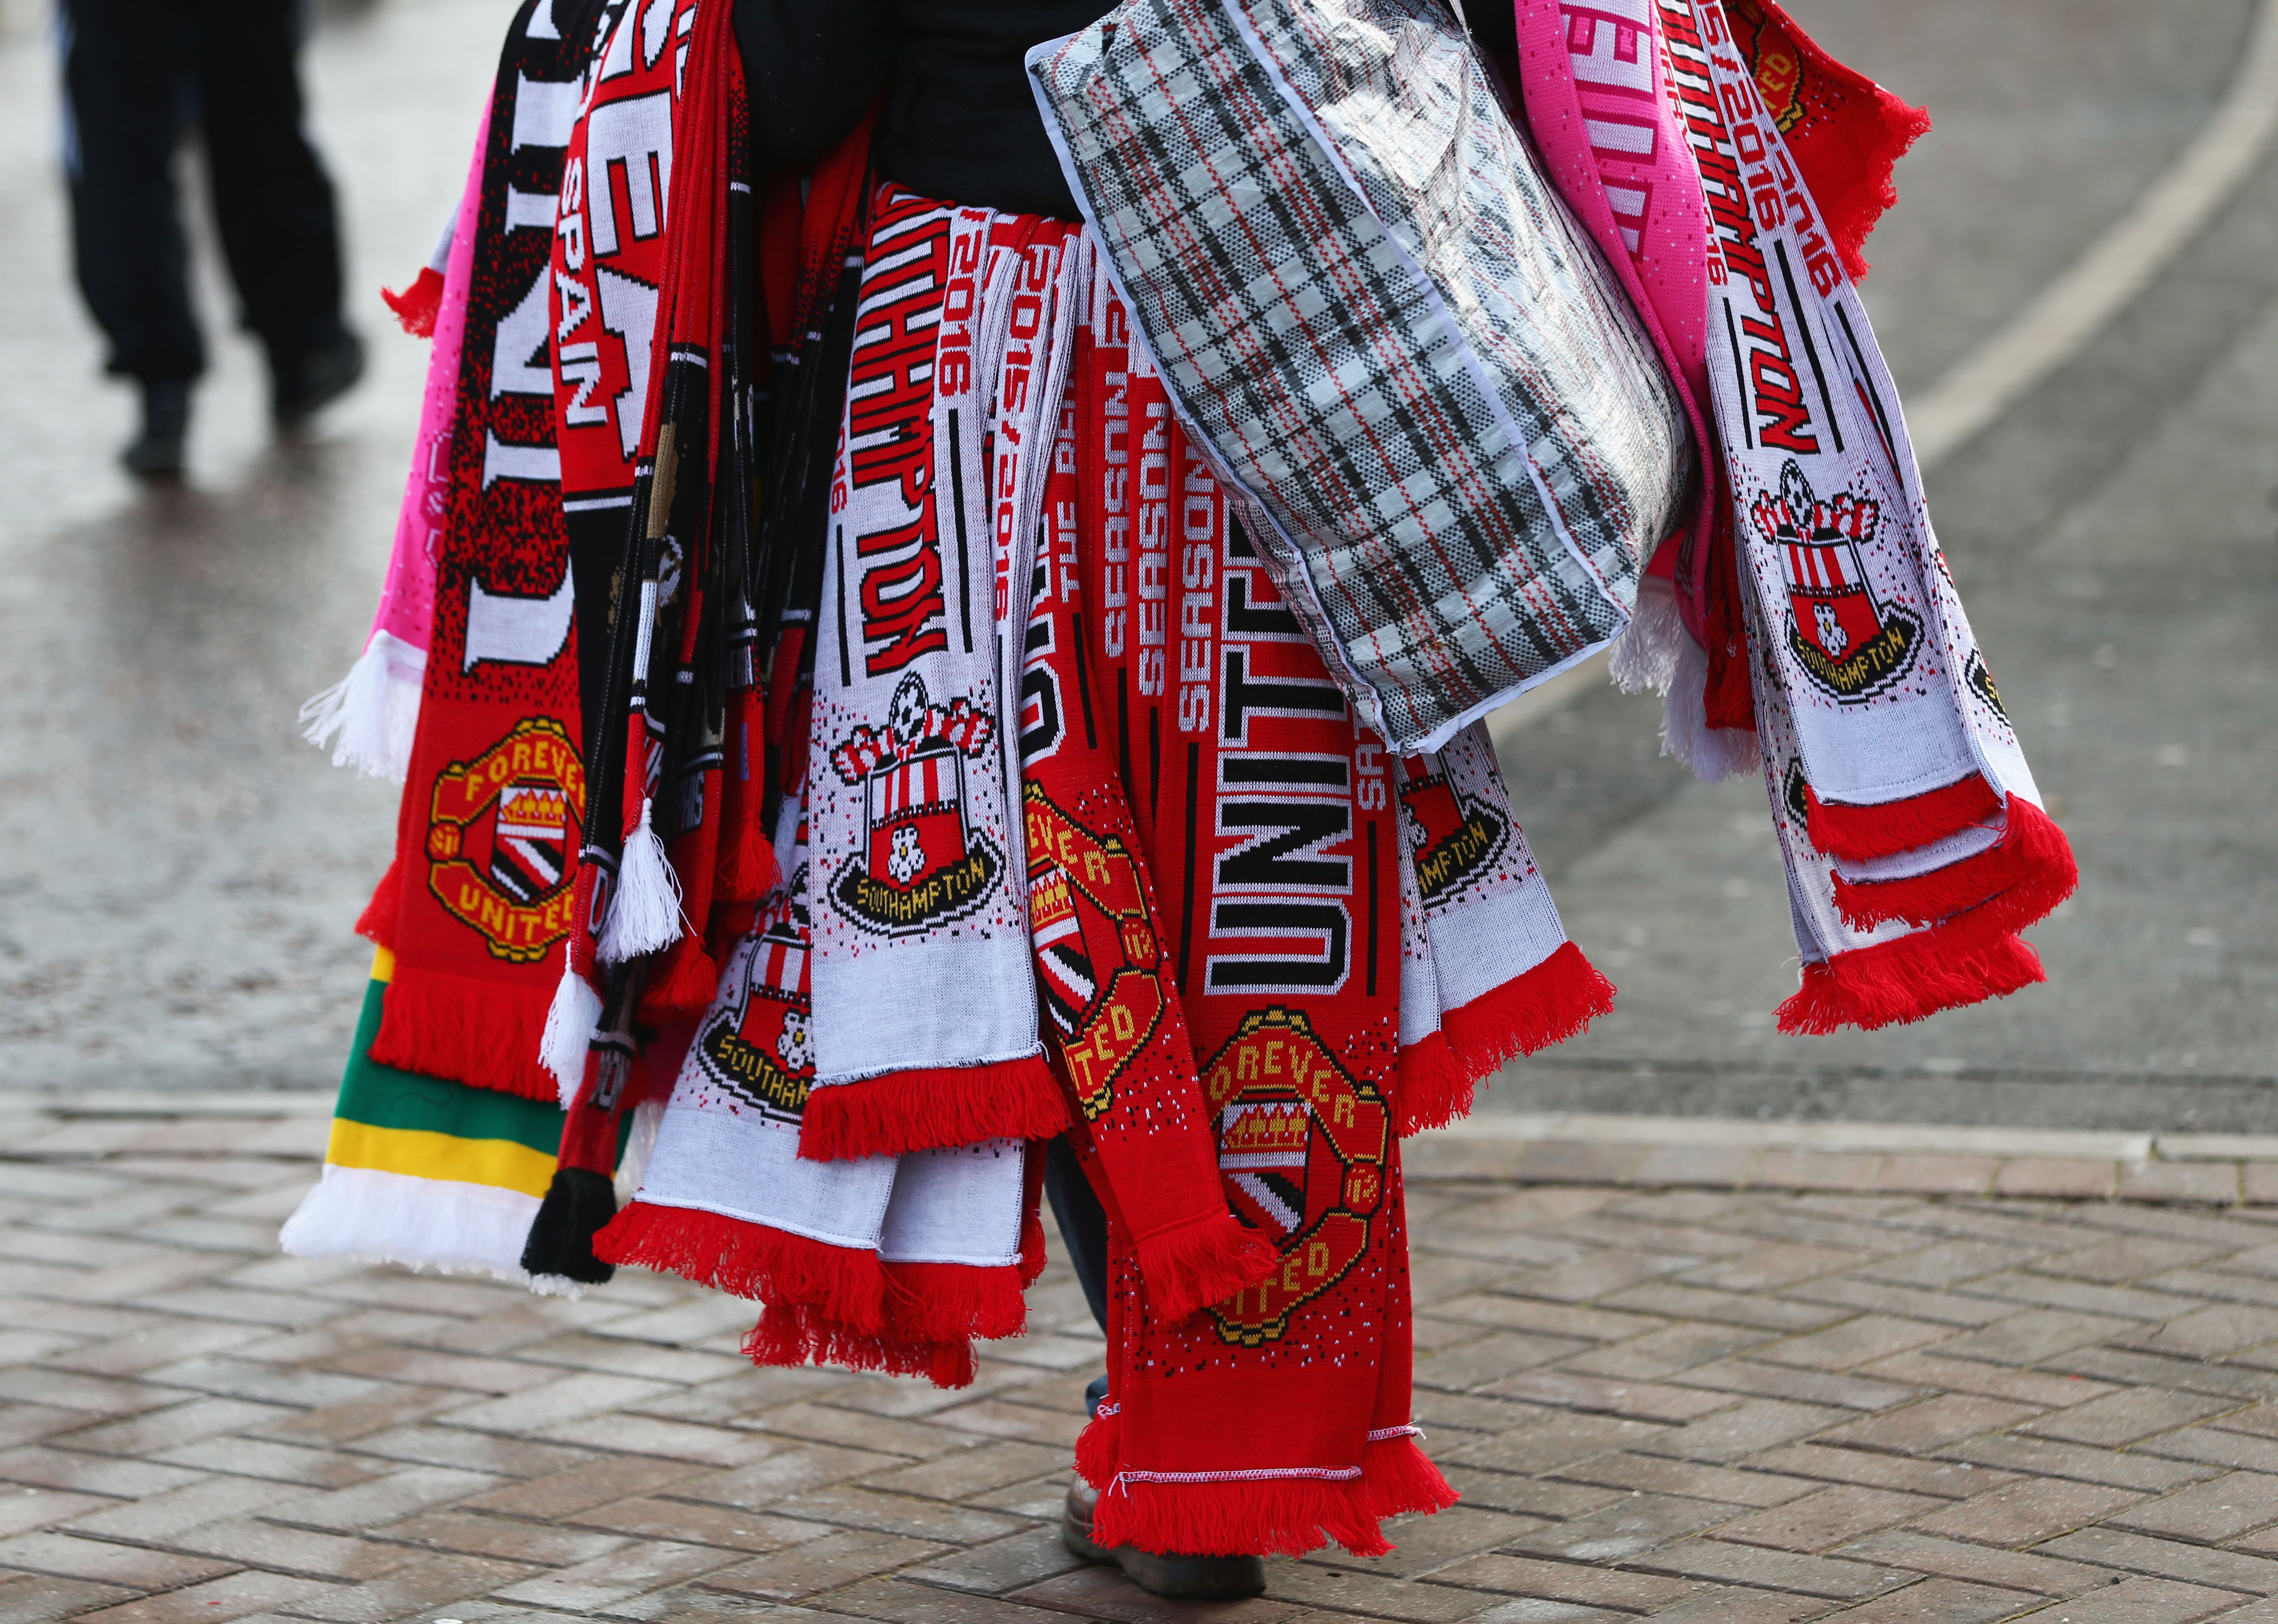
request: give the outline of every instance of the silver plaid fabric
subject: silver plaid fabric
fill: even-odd
[[[1268,522],[1257,536],[1357,714],[1397,749],[1435,749],[1468,721],[1605,644],[1627,623],[1643,557],[1678,522],[1693,455],[1680,406],[1626,300],[1507,118],[1462,31],[1430,0],[1128,0],[1091,27],[1030,51],[1028,67],[1065,168],[1181,411]]]

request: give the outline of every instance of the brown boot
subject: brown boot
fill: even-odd
[[[1066,1500],[1062,1530],[1063,1544],[1074,1554],[1090,1561],[1115,1564],[1143,1590],[1161,1597],[1181,1599],[1238,1599],[1261,1595],[1266,1587],[1263,1562],[1258,1556],[1193,1556],[1150,1553],[1127,1544],[1109,1550],[1091,1538],[1093,1514],[1099,1491],[1079,1481],[1071,1486]]]

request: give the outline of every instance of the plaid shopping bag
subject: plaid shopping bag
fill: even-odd
[[[1644,559],[1683,518],[1694,453],[1679,401],[1618,284],[1517,132],[1463,27],[1433,0],[1127,0],[1090,27],[1031,50],[1027,67],[1060,159],[1155,364],[1249,520],[1246,526],[1359,716],[1399,751],[1437,749],[1471,720],[1595,651],[1628,623]],[[1175,626],[1186,607],[1173,533],[1166,619]]]

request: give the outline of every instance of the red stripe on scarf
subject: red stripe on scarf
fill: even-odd
[[[1805,790],[1809,839],[1817,848],[1836,858],[1860,861],[1900,854],[1990,822],[2002,812],[2002,799],[1981,776],[1974,773],[1945,787],[1878,806],[1823,801],[1808,785]]]

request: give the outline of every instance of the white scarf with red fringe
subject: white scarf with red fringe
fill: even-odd
[[[1020,626],[1011,615],[1007,581],[1016,540],[1031,537],[1047,459],[1023,452],[1049,443],[1044,405],[1059,397],[1052,325],[1066,226],[930,202],[882,185],[875,197],[833,499],[814,678],[812,730],[816,1074],[801,1146],[806,1155],[838,1158],[1058,1132],[1066,1110],[1043,1055],[1030,958],[1016,753],[1001,723],[1007,682],[1018,686]]]
[[[974,1378],[970,1338],[1018,1335],[1024,1320],[1022,1288],[1043,1264],[1027,1155],[1018,1140],[826,1161],[800,1157],[799,1139],[814,1072],[807,857],[803,823],[784,867],[791,877],[765,901],[724,967],[717,995],[696,1026],[635,1198],[594,1240],[595,1255],[608,1262],[663,1269],[765,1305],[745,1350],[761,1364],[828,1363],[929,1376],[942,1386],[964,1386]]]
[[[1403,860],[1400,866],[1403,946],[1396,1128],[1403,1135],[1444,1124],[1471,1110],[1477,1085],[1509,1059],[1562,1042],[1610,1009],[1614,989],[1569,939],[1514,814],[1486,724],[1474,722],[1439,753],[1396,760],[1395,771]]]
[[[1692,121],[1711,228],[1709,378],[1735,510],[1760,748],[1782,841],[1805,972],[1802,989],[1779,1012],[1784,1031],[1879,1025],[2006,993],[2042,977],[2037,959],[2014,935],[2068,895],[2077,877],[2065,839],[2047,817],[1931,530],[1924,492],[1895,390],[1861,303],[1782,134],[1732,39],[1719,0],[1693,0],[1714,96],[1699,97]]]

